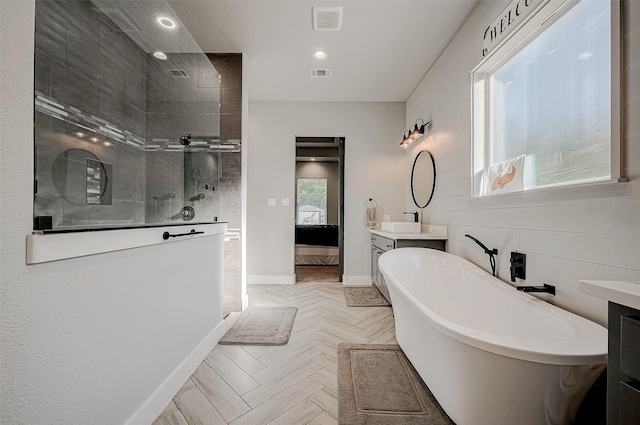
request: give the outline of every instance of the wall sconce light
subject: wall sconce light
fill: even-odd
[[[429,125],[430,123],[431,122],[426,122],[420,118],[418,118],[415,123],[413,127],[411,129],[411,133],[409,137],[416,140],[416,141],[420,139],[424,135],[425,127]],[[422,122],[422,126],[418,126],[418,119]]]
[[[416,140],[410,138],[409,135],[410,135],[410,131],[408,130],[404,133],[402,141],[399,146],[405,148],[406,148]]]
[[[418,118],[413,126],[408,130],[404,133],[402,141],[399,146],[405,148],[417,141],[424,136],[425,128],[429,126],[430,122],[425,122],[422,118]],[[422,122],[421,126],[418,124],[418,120]]]

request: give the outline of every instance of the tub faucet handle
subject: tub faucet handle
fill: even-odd
[[[526,254],[515,252],[511,252],[510,265],[510,273],[512,282],[516,282],[516,278],[526,279]]]
[[[406,211],[408,212],[403,212],[403,214],[413,214],[414,216],[414,222],[418,223],[417,222],[419,221],[418,216],[418,212],[416,211]]]

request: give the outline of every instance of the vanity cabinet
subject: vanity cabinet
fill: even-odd
[[[378,260],[383,253],[389,250],[405,247],[416,247],[429,248],[446,251],[446,239],[429,238],[427,239],[423,236],[407,234],[400,234],[396,235],[384,232],[371,232],[371,278],[373,285],[375,285],[389,302],[391,302],[389,292],[384,278],[378,266]]]
[[[640,424],[640,310],[610,302],[609,303],[609,326],[607,392],[607,424],[634,425]]]
[[[640,281],[586,280],[580,280],[579,285],[580,291],[608,301],[608,354],[607,377],[607,425],[640,425]]]

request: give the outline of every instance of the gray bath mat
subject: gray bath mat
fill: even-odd
[[[442,409],[404,354],[398,345],[358,344],[338,343],[337,350],[338,391],[338,425],[455,425]]]
[[[250,307],[244,311],[233,325],[217,343],[227,345],[284,345],[288,342],[297,311],[297,307]]]
[[[359,287],[355,286],[353,287],[345,287],[343,288],[346,304],[350,307],[364,307],[387,306],[391,306],[375,286],[361,286]]]

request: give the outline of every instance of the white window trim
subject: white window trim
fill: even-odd
[[[484,182],[489,167],[488,142],[490,125],[487,112],[490,86],[485,75],[491,72],[517,54],[526,45],[560,18],[581,0],[552,1],[546,0],[503,40],[471,72],[471,90],[472,142],[471,199],[494,197],[483,192]],[[628,181],[626,174],[624,140],[622,136],[623,116],[622,93],[624,68],[622,50],[624,33],[623,28],[624,21],[623,2],[619,0],[611,0],[611,139],[610,178],[596,179],[527,188],[523,191],[506,193],[498,196],[513,196],[524,192],[563,189]]]

